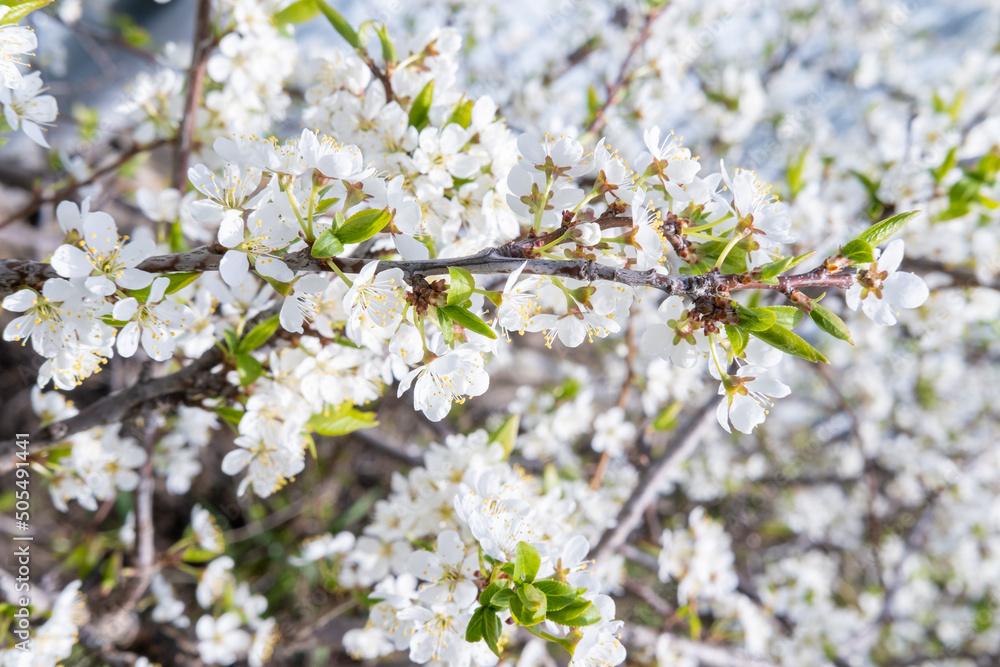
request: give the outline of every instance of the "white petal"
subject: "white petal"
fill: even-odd
[[[294,278],[294,274],[283,261],[272,257],[262,256],[258,256],[255,261],[254,268],[260,275],[274,279],[283,282],[289,282]]]
[[[237,246],[243,242],[244,238],[244,222],[241,211],[233,209],[229,209],[224,212],[220,225],[218,233],[219,242],[224,246],[228,248],[232,248]]]
[[[133,297],[129,297],[116,303],[113,308],[112,315],[115,320],[129,322],[138,310],[138,301]]]
[[[68,278],[89,276],[93,269],[89,255],[78,248],[65,244],[58,247],[51,260],[51,265],[59,275]]]
[[[877,263],[880,271],[894,272],[899,266],[903,258],[904,250],[904,241],[901,239],[897,239],[890,242],[879,258]]]
[[[140,332],[138,324],[134,322],[130,322],[118,333],[117,340],[117,348],[121,357],[130,357],[134,355],[137,349],[140,337]]]
[[[915,308],[923,304],[929,296],[929,290],[923,279],[914,274],[906,272],[896,272],[889,276],[883,283],[883,297],[894,306],[905,308]]]
[[[231,287],[238,287],[245,277],[249,269],[249,261],[248,257],[245,253],[234,250],[228,250],[221,260],[219,270],[224,281]]]

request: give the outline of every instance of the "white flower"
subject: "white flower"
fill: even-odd
[[[345,332],[348,338],[359,345],[370,344],[372,335],[377,340],[387,338],[401,320],[405,304],[402,298],[402,292],[405,286],[402,269],[396,268],[389,269],[376,274],[378,262],[370,262],[363,267],[343,299],[343,307],[348,316]]]
[[[469,552],[457,532],[448,529],[438,536],[435,551],[422,550],[411,553],[408,559],[408,568],[412,574],[422,580],[431,583],[423,585],[418,596],[419,601],[429,606],[453,601],[460,609],[466,609],[476,600],[479,591],[472,574],[478,569],[478,554],[474,551]]]
[[[235,582],[231,571],[235,564],[232,558],[228,556],[222,556],[211,561],[202,573],[196,591],[196,598],[200,606],[206,609],[210,608],[213,603],[223,595],[226,589]]]
[[[251,643],[250,635],[244,630],[240,628],[241,622],[239,615],[234,612],[228,612],[216,619],[209,615],[204,615],[197,621],[195,629],[198,639],[198,649],[201,659],[210,664],[232,665],[243,654],[247,651]]]
[[[37,40],[35,34],[31,29],[11,24],[0,25],[0,75],[6,88],[17,89],[22,83],[22,76],[18,68],[21,63],[20,55],[33,51],[37,46]],[[10,7],[1,7],[0,12],[0,18],[9,11]]]
[[[522,282],[518,285],[518,281],[527,262],[524,262],[508,276],[497,311],[496,322],[509,340],[509,331],[513,330],[523,333],[526,329],[530,320],[538,312],[537,295],[530,289],[537,283],[537,279],[531,278]]]
[[[249,270],[251,259],[255,270],[262,276],[282,282],[289,282],[295,277],[292,271],[275,253],[285,248],[298,239],[298,229],[294,212],[286,198],[273,203],[266,204],[257,211],[248,224],[248,234],[244,235],[242,216],[239,223],[225,239],[220,227],[220,243],[230,248],[220,261],[219,271],[224,281],[231,286],[239,285]]]
[[[726,396],[718,406],[716,415],[719,422],[726,431],[731,432],[729,422],[739,431],[748,434],[757,426],[765,421],[767,410],[764,406],[774,405],[766,397],[782,398],[790,393],[790,388],[779,381],[766,376],[766,370],[761,367],[746,365],[739,369],[735,375],[727,375],[720,385],[718,394]]]
[[[915,274],[897,271],[903,257],[904,243],[900,238],[888,243],[884,253],[879,255],[876,248],[876,261],[872,262],[868,269],[861,269],[855,277],[855,283],[850,287],[845,295],[846,304],[854,311],[861,305],[863,311],[872,321],[882,326],[890,326],[896,323],[897,308],[915,308],[924,303],[930,294],[925,282]]]
[[[317,295],[325,291],[330,282],[326,277],[319,274],[308,274],[299,278],[294,284],[292,293],[285,297],[279,316],[279,322],[285,330],[296,333],[304,333],[303,324],[307,322],[311,322],[319,310],[319,304]]]
[[[223,535],[212,514],[207,510],[202,508],[200,504],[196,504],[192,509],[191,516],[191,523],[192,531],[199,547],[204,550],[215,553],[221,552],[224,548]]]
[[[343,531],[334,536],[330,532],[319,537],[311,539],[303,543],[300,557],[289,557],[289,563],[300,567],[324,558],[350,551],[355,546],[355,537],[351,532]]]
[[[489,384],[489,376],[485,370],[482,353],[470,344],[466,343],[434,359],[425,365],[409,372],[399,384],[398,395],[402,395],[415,382],[413,395],[415,408],[424,412],[425,416],[432,421],[439,421],[447,415],[453,402],[464,402],[466,397],[477,396],[485,392]]]
[[[462,611],[456,603],[445,603],[428,607],[415,605],[399,612],[398,618],[414,623],[414,630],[410,640],[410,661],[420,664],[433,660],[452,665],[466,665],[470,663],[472,645],[465,640],[466,627],[472,614]]]
[[[157,572],[154,576],[150,586],[151,591],[158,602],[152,612],[152,619],[158,623],[170,623],[179,628],[184,628],[190,626],[190,620],[184,615],[185,607],[184,603],[175,597],[172,587],[161,574]]]
[[[690,184],[701,167],[699,162],[691,157],[690,150],[684,148],[679,138],[671,131],[666,137],[661,139],[661,130],[657,125],[645,130],[643,136],[645,145],[650,154],[643,156],[639,163],[640,171],[651,165],[653,173],[662,177],[668,185],[668,192],[674,194],[674,188]]]
[[[135,297],[128,297],[115,304],[112,315],[116,320],[128,322],[119,333],[117,339],[117,350],[122,357],[133,357],[141,338],[143,349],[155,361],[164,361],[172,357],[175,349],[175,337],[179,331],[183,331],[193,319],[193,315],[187,306],[169,301],[163,301],[170,280],[160,275],[153,281],[148,298],[145,303],[140,304]]]
[[[645,270],[653,268],[660,264],[665,250],[665,241],[660,229],[660,217],[659,212],[652,209],[649,203],[645,201],[645,192],[640,189],[635,194],[631,203],[635,246],[632,246],[636,252],[635,269],[640,270]]]
[[[582,636],[574,649],[570,667],[612,667],[623,662],[626,657],[626,650],[619,641],[618,634],[624,623],[619,620],[614,620],[615,608],[613,600],[608,595],[597,595],[591,600],[601,614],[601,621],[593,625],[584,627]]]
[[[279,426],[269,426],[251,433],[251,424],[246,415],[240,424],[241,435],[233,441],[237,448],[224,456],[221,467],[224,474],[233,475],[248,467],[248,473],[238,487],[238,494],[242,495],[251,484],[255,493],[262,498],[268,496],[280,488],[292,477],[304,469],[304,441],[301,434],[301,425],[293,422]]]
[[[635,436],[636,430],[635,425],[625,420],[625,411],[619,407],[614,407],[599,416],[594,420],[594,435],[591,445],[595,452],[606,452],[613,457],[620,457],[624,455],[624,449],[626,444],[632,441]]]
[[[221,181],[205,165],[199,164],[189,169],[188,176],[193,186],[210,199],[194,201],[191,206],[191,213],[198,221],[208,224],[219,224],[218,238],[220,243],[231,248],[243,241],[243,206],[247,199],[258,187],[262,174],[261,170],[249,167],[243,168],[235,164],[229,163],[223,169]]]
[[[79,248],[66,244],[60,245],[52,257],[51,264],[58,274],[66,278],[86,277],[85,286],[96,295],[107,296],[115,292],[115,284],[126,289],[141,289],[152,283],[153,275],[135,267],[155,250],[155,243],[151,237],[143,236],[126,245],[122,245],[114,219],[108,213],[87,211],[78,216],[82,223],[82,234]],[[75,207],[65,207],[60,217],[75,218]]]
[[[506,561],[513,560],[518,542],[535,542],[537,533],[530,516],[532,509],[523,492],[515,486],[505,483],[495,469],[481,469],[478,473],[472,489],[455,496],[454,503],[458,518],[465,522],[486,553],[492,557]]]
[[[6,87],[0,87],[0,100],[4,105],[4,114],[8,124],[15,130],[20,127],[31,140],[45,148],[50,148],[39,126],[53,124],[57,115],[57,104],[55,98],[50,95],[41,95],[43,84],[39,72],[34,72],[24,77],[19,87],[12,90]]]
[[[59,305],[50,299],[58,285],[57,280],[48,280],[43,287],[43,293],[39,294],[32,289],[24,288],[4,298],[2,302],[3,309],[13,312],[20,312],[25,314],[10,321],[4,330],[3,337],[4,341],[31,341],[34,351],[43,356],[50,357],[58,353],[63,346],[67,334]]]

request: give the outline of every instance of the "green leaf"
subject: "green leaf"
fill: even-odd
[[[670,430],[677,425],[677,418],[684,404],[680,401],[675,401],[659,412],[653,422],[652,427],[654,431],[663,432]]]
[[[380,40],[382,48],[382,55],[383,59],[387,65],[394,65],[397,61],[397,55],[395,47],[388,34],[387,26],[383,24],[380,28],[375,28]]]
[[[442,308],[437,308],[437,314],[438,320],[441,331],[444,344],[450,347],[452,346],[454,339],[454,328],[452,320]]]
[[[204,563],[212,560],[218,556],[218,552],[211,551],[195,547],[188,547],[183,553],[182,558],[184,561],[192,563]]]
[[[180,273],[165,274],[161,277],[166,277],[169,282],[164,294],[172,294],[179,291],[196,280],[202,274],[199,272],[184,272]],[[139,302],[143,303],[147,302],[152,288],[152,283],[145,288],[134,290],[125,290],[128,295],[136,298]]]
[[[488,611],[487,607],[479,607],[473,614],[467,626],[466,634],[465,638],[467,642],[473,643],[477,642],[484,637],[484,619],[485,615]]]
[[[866,241],[859,238],[851,241],[841,248],[840,254],[855,264],[869,263],[875,260],[872,245]]]
[[[599,610],[590,602],[581,598],[579,598],[569,605],[559,610],[551,611],[547,614],[547,619],[559,624],[574,627],[579,627],[593,624],[598,622],[602,619]]]
[[[493,610],[484,612],[483,621],[483,638],[489,648],[498,658],[500,657],[499,642],[502,632],[501,621]]]
[[[887,240],[897,232],[909,221],[920,213],[920,211],[912,211],[898,214],[875,224],[870,227],[857,237],[859,240],[863,240],[870,244],[873,248],[878,246]]]
[[[319,13],[319,9],[314,0],[298,0],[274,15],[274,21],[276,25],[280,27],[289,23],[296,24],[308,21],[315,17]]]
[[[491,597],[489,601],[490,606],[503,609],[509,607],[511,598],[516,595],[512,589],[504,588]]]
[[[307,423],[308,427],[313,431],[322,435],[333,436],[347,434],[359,430],[370,428],[377,425],[375,412],[365,412],[357,410],[355,406],[348,401],[325,413],[314,414]]]
[[[535,625],[545,619],[545,610],[541,609],[537,606],[533,608],[526,605],[520,594],[522,590],[518,590],[519,595],[515,596],[510,599],[510,612],[516,622],[521,625],[528,626]],[[544,595],[541,600],[545,600]]]
[[[459,306],[465,302],[472,295],[475,288],[475,280],[471,273],[465,269],[460,267],[449,267],[449,272],[451,280],[449,286],[447,296],[447,306]]]
[[[541,561],[540,555],[536,548],[523,541],[519,541],[516,547],[516,562],[513,577],[515,581],[523,581],[532,582],[537,574]]]
[[[480,604],[484,606],[489,606],[493,597],[502,590],[509,590],[509,580],[498,580],[489,584],[481,593],[479,597]]]
[[[0,24],[9,24],[18,22],[33,11],[44,7],[50,4],[53,0],[24,0],[18,4],[8,3],[3,3],[11,8],[4,17],[0,20]]]
[[[234,425],[238,426],[245,412],[242,410],[230,407],[217,407],[212,410],[226,421]]]
[[[753,272],[759,273],[761,280],[768,280],[784,273],[807,259],[813,255],[816,251],[811,251],[802,255],[794,257],[787,257],[771,263],[763,265]]]
[[[805,315],[803,311],[794,306],[771,306],[763,308],[775,314],[775,324],[788,329],[792,329],[796,326],[803,320]]]
[[[796,334],[781,326],[776,325],[764,331],[753,332],[753,335],[768,344],[788,354],[814,362],[829,363],[823,355],[807,342]]]
[[[268,318],[254,327],[243,339],[239,345],[239,351],[244,353],[252,351],[258,348],[266,342],[277,329],[279,325],[279,315],[276,314]]]
[[[367,209],[354,214],[345,222],[343,226],[336,230],[336,236],[344,245],[359,243],[368,239],[378,233],[388,224],[392,217],[388,209]]]
[[[739,356],[745,349],[749,339],[748,335],[741,329],[737,326],[727,324],[724,326],[726,334],[735,355]]]
[[[471,125],[472,114],[474,103],[471,99],[463,102],[459,102],[456,106],[452,114],[446,124],[455,123],[466,129]]]
[[[345,40],[353,48],[358,49],[360,46],[360,41],[357,33],[341,15],[335,10],[324,0],[313,0],[318,8],[324,15],[335,29]]]
[[[489,325],[480,318],[468,310],[455,306],[443,306],[438,308],[439,311],[444,311],[447,316],[455,322],[466,329],[485,336],[491,339],[496,339],[496,334]]]
[[[534,583],[535,588],[540,591],[546,596],[547,600],[546,604],[547,612],[556,611],[563,609],[580,597],[576,588],[568,584],[552,580],[539,581]]]
[[[730,249],[720,269],[723,274],[736,273],[743,273],[747,271],[746,252],[745,244],[748,239],[744,239]],[[729,242],[713,241],[708,241],[697,246],[696,251],[700,260],[699,264],[704,263],[709,269],[713,266]]]
[[[840,317],[828,309],[818,304],[814,304],[810,316],[820,329],[834,337],[848,342],[853,345],[854,344],[847,326]]]
[[[333,229],[326,229],[315,239],[310,252],[311,256],[318,258],[327,258],[337,256],[343,252],[344,248],[343,244],[337,236]]]
[[[763,331],[774,325],[776,321],[776,315],[769,310],[762,308],[749,308],[737,303],[735,304],[739,318],[739,325],[742,329],[752,332]]]
[[[263,371],[263,366],[257,359],[246,353],[241,352],[236,355],[236,367],[239,377],[241,386],[246,386],[254,382],[260,376]]]
[[[230,329],[225,329],[223,332],[223,337],[230,352],[234,354],[238,351],[240,343],[235,332]]]
[[[490,435],[489,442],[491,443],[495,442],[501,444],[507,458],[511,453],[515,445],[519,429],[520,413],[516,413],[507,417],[501,426]]]
[[[434,85],[434,80],[431,80],[421,91],[414,100],[409,112],[409,125],[421,130],[428,124],[428,116],[430,107],[433,99]]]

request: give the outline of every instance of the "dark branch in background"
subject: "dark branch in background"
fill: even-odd
[[[620,511],[614,528],[606,532],[589,556],[599,562],[616,552],[625,542],[633,530],[640,525],[645,511],[657,500],[669,474],[689,457],[699,443],[701,434],[709,422],[720,399],[713,394],[681,425],[674,430],[675,438],[668,444],[665,452],[645,473]]]
[[[667,3],[662,6],[650,8],[639,34],[631,44],[628,52],[621,65],[617,78],[607,86],[605,101],[594,113],[594,117],[586,130],[586,134],[595,134],[605,126],[605,115],[608,109],[619,100],[615,99],[621,91],[629,82],[628,68],[634,56],[639,49],[649,38],[653,24],[665,7]]]
[[[153,150],[167,143],[167,139],[158,139],[146,144],[136,144],[116,157],[113,161],[95,171],[82,181],[74,181],[46,195],[30,186],[26,189],[32,189],[34,197],[29,203],[6,218],[0,220],[0,228],[18,220],[27,218],[40,210],[43,205],[70,198],[80,187],[91,184],[100,178],[116,170],[133,158],[144,152]],[[6,184],[19,185],[21,183],[12,183],[4,179]]]
[[[923,274],[934,273],[941,273],[946,275],[953,281],[948,287],[955,288],[978,287],[1000,290],[1000,278],[990,282],[981,281],[972,269],[964,267],[954,267],[935,260],[916,257],[907,257],[902,261],[901,270]],[[997,268],[1000,268],[1000,248],[996,257]]]
[[[211,0],[199,0],[195,22],[192,63],[189,73],[183,119],[177,134],[174,158],[174,170],[172,176],[172,186],[182,192],[187,181],[187,166],[193,142],[197,112],[200,105],[208,57],[214,45],[211,22]]]

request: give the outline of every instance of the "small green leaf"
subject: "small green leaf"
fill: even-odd
[[[764,308],[749,308],[739,304],[735,304],[739,318],[739,326],[746,331],[754,332],[766,330],[775,324],[776,316],[773,312]]]
[[[775,314],[776,319],[774,323],[787,329],[792,329],[796,326],[803,320],[805,315],[803,311],[794,306],[770,306],[764,308]]]
[[[215,407],[213,411],[226,421],[234,425],[238,426],[245,412],[242,410],[230,407]]]
[[[484,612],[483,621],[483,638],[489,648],[498,658],[500,657],[499,642],[502,632],[501,621],[493,610]]]
[[[859,238],[851,241],[841,248],[840,254],[851,261],[854,264],[858,264],[869,263],[875,260],[872,245],[866,241]]]
[[[802,255],[794,257],[788,257],[762,266],[755,270],[755,273],[759,273],[761,280],[767,280],[773,278],[793,268],[813,255],[816,251],[811,251]]]
[[[437,314],[438,320],[441,331],[444,344],[450,347],[453,345],[454,337],[454,328],[452,320],[442,308],[437,308]]]
[[[319,13],[319,9],[314,0],[298,0],[282,10],[274,14],[274,21],[276,25],[280,27],[289,23],[296,24],[308,21],[315,17]]]
[[[431,80],[421,91],[414,100],[410,109],[408,118],[409,125],[421,130],[428,124],[428,120],[429,110],[432,103],[434,90],[434,80]]]
[[[829,363],[823,355],[807,342],[796,334],[781,326],[776,325],[764,331],[753,332],[753,335],[770,345],[788,354],[814,362]]]
[[[543,592],[530,583],[526,583],[516,588],[516,594],[526,609],[533,612],[541,609],[544,615],[547,597]]]
[[[510,598],[510,612],[516,622],[521,625],[528,626],[534,625],[545,619],[545,613],[543,609],[540,614],[538,608],[533,609],[526,606],[520,595]]]
[[[266,342],[277,329],[279,325],[279,315],[276,314],[268,318],[254,327],[244,338],[239,345],[239,351],[244,353],[252,351],[258,348]]]
[[[684,404],[680,401],[675,401],[662,410],[657,415],[653,422],[652,427],[654,431],[661,432],[670,430],[676,426],[677,422],[677,418]]]
[[[557,611],[566,607],[580,597],[576,588],[568,584],[552,580],[539,581],[534,583],[535,588],[543,593],[547,599],[546,605],[547,613],[553,611]]]
[[[479,597],[480,604],[484,606],[489,606],[493,597],[502,590],[509,590],[509,580],[498,580],[489,584],[481,593]]]
[[[504,588],[491,597],[489,601],[490,606],[503,609],[509,607],[511,598],[516,595],[512,589]]]
[[[0,21],[0,25],[15,23],[25,17],[33,11],[44,7],[50,4],[53,0],[24,0],[16,4],[10,3],[4,3],[11,7],[7,13]]]
[[[368,239],[381,231],[389,222],[392,216],[387,209],[367,209],[354,214],[345,222],[343,226],[336,230],[336,236],[344,245],[359,243]]]
[[[473,643],[477,642],[484,637],[484,619],[485,615],[488,611],[488,607],[479,607],[473,614],[467,626],[466,634],[465,638],[467,642]]]
[[[471,273],[465,269],[460,267],[449,267],[449,273],[451,280],[448,288],[447,301],[447,306],[459,306],[465,302],[472,294],[475,287],[475,280]]]
[[[727,337],[732,347],[734,355],[739,356],[744,351],[748,342],[749,338],[747,334],[737,326],[727,324],[724,327]]]
[[[397,53],[395,47],[388,34],[387,26],[383,24],[381,28],[377,27],[375,29],[381,42],[383,59],[387,65],[394,65],[397,61]]]
[[[239,377],[241,386],[246,386],[251,384],[260,376],[263,371],[262,364],[255,358],[248,354],[240,352],[236,356],[236,367]]]
[[[468,129],[471,124],[472,118],[472,111],[475,104],[471,99],[463,102],[459,102],[456,106],[446,125],[452,123],[459,124],[463,129]]]
[[[599,610],[590,602],[582,598],[578,598],[576,601],[559,610],[551,611],[547,614],[547,618],[552,621],[561,625],[576,627],[591,625],[600,621],[601,617]]]
[[[523,581],[532,582],[536,576],[541,563],[540,555],[536,548],[525,542],[519,541],[516,547],[516,562],[513,577],[515,581]]]
[[[343,252],[344,248],[342,243],[335,233],[333,229],[326,229],[315,239],[310,252],[311,256],[318,258],[326,258],[338,256]]]
[[[234,354],[238,351],[240,342],[235,332],[230,329],[225,329],[223,332],[223,337],[230,352]]]
[[[218,552],[211,551],[195,547],[188,547],[183,553],[182,558],[184,561],[192,563],[204,563],[212,560],[218,556]]]
[[[358,49],[360,46],[360,41],[357,33],[341,15],[335,10],[324,0],[314,0],[315,4],[328,20],[334,28],[345,40],[353,48]]]
[[[491,339],[496,339],[496,334],[489,325],[480,318],[468,310],[455,306],[442,306],[437,310],[443,310],[448,317],[466,329],[485,336]]]
[[[818,304],[814,304],[810,316],[820,329],[834,337],[848,342],[853,345],[854,344],[847,326],[840,317],[828,309]]]
[[[490,435],[489,442],[495,442],[501,444],[505,453],[505,457],[510,455],[514,448],[519,430],[520,413],[516,413],[507,417],[501,426]]]
[[[179,291],[196,280],[202,274],[199,272],[184,272],[180,273],[163,274],[168,280],[168,285],[164,294],[172,294]],[[136,298],[139,302],[143,303],[147,302],[152,288],[152,283],[145,288],[134,290],[126,290],[129,296]]]
[[[364,412],[357,409],[351,402],[346,402],[327,412],[314,414],[307,423],[308,427],[313,431],[322,435],[333,436],[347,434],[359,430],[370,428],[377,425],[375,412]]]
[[[887,240],[903,227],[909,221],[920,213],[920,211],[912,211],[898,214],[875,224],[870,227],[856,238],[863,240],[870,244],[873,248],[878,246]]]

